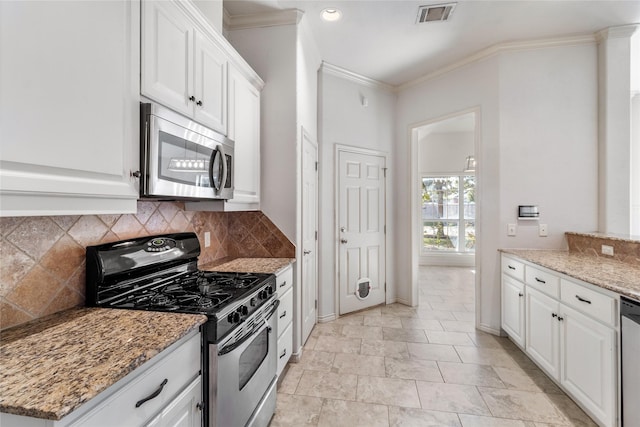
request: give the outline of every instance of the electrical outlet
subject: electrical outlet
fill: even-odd
[[[539,236],[543,237],[547,237],[548,235],[548,231],[547,224],[539,224]]]
[[[204,233],[204,246],[206,247],[210,247],[211,243],[210,232],[209,233],[208,231]]]
[[[602,245],[601,248],[601,253],[605,255],[614,256],[614,250],[613,246],[606,245]]]
[[[516,236],[516,224],[508,224],[508,236]]]

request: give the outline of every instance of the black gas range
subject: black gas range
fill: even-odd
[[[86,247],[86,305],[108,308],[203,314],[209,319],[203,326],[202,372],[204,377],[203,398],[208,402],[204,416],[205,426],[265,425],[263,419],[270,416],[275,408],[275,385],[277,323],[274,314],[278,306],[274,275],[261,273],[237,273],[202,271],[197,268],[197,259],[200,254],[199,242],[195,233],[176,233],[139,238]],[[242,411],[235,409],[231,415],[222,410],[230,396],[249,402]],[[238,371],[232,379],[226,378],[227,374]],[[221,366],[226,366],[222,373]]]

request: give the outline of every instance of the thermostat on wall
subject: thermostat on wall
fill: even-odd
[[[518,205],[518,220],[537,220],[539,217],[539,213],[538,206],[534,205]]]

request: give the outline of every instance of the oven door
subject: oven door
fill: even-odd
[[[145,134],[142,150],[142,195],[163,198],[192,199],[229,199],[233,197],[233,143],[224,136],[154,104],[143,104],[142,115]]]
[[[243,337],[230,344],[231,340],[227,340],[225,344],[209,346],[209,358],[211,365],[209,382],[210,386],[210,412],[209,417],[212,425],[216,427],[237,426],[245,426],[250,419],[256,418],[255,410],[261,407],[270,412],[265,419],[269,420],[275,409],[275,394],[268,392],[276,377],[277,361],[277,317],[272,315],[275,308],[267,318],[257,325]],[[270,397],[274,400],[271,404],[264,404],[263,397],[266,399]],[[273,306],[277,308],[277,300]]]

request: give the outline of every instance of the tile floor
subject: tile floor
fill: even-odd
[[[466,268],[420,267],[420,304],[416,309],[397,304],[381,306],[342,317],[335,321],[316,325],[305,347],[300,363],[291,363],[278,389],[277,410],[270,427],[327,426],[336,427],[415,426],[508,427],[595,426],[592,420],[561,391],[509,340],[477,331],[474,327],[474,307],[473,272]]]

